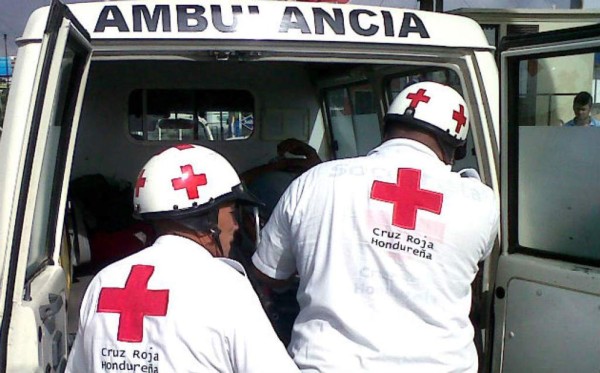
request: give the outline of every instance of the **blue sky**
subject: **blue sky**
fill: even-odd
[[[16,54],[16,48],[15,39],[20,36],[26,24],[28,16],[32,11],[38,8],[49,4],[51,0],[0,0],[0,38],[7,33],[7,44],[9,56]],[[551,9],[554,7],[558,9],[570,8],[571,0],[460,0],[444,0],[444,4],[445,10],[460,8],[539,8]],[[418,2],[415,0],[351,0],[352,3],[361,4],[374,4],[388,6],[393,6],[411,8],[418,8]],[[595,8],[600,9],[600,0],[582,0],[585,8]],[[66,3],[83,2],[83,0],[62,0]],[[0,56],[4,56],[4,50],[3,39],[1,39],[2,47],[0,50]]]

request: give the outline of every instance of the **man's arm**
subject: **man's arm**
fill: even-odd
[[[275,279],[261,272],[253,263],[252,268],[252,275],[256,278],[263,284],[272,289],[277,290],[285,290],[292,285],[294,281],[295,275],[293,275],[286,279]]]

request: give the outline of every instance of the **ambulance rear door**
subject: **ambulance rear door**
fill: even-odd
[[[38,10],[33,14],[20,42],[15,71],[0,147],[0,161],[3,179],[0,183],[0,260],[2,299],[0,341],[0,372],[61,372],[65,369],[67,352],[66,304],[68,287],[68,266],[61,266],[61,245],[65,245],[63,225],[69,173],[81,103],[90,60],[91,48],[87,34],[63,4],[54,0],[49,8]]]
[[[585,27],[503,39],[501,50],[501,159],[502,249],[494,292],[494,314],[495,320],[492,372],[600,372],[600,127],[571,125],[574,115],[574,97],[591,95],[589,122],[593,125],[600,123],[600,25]]]

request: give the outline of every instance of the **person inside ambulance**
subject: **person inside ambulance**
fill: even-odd
[[[256,248],[257,234],[269,218],[275,206],[283,193],[294,179],[315,165],[321,163],[321,159],[315,149],[305,142],[295,138],[289,138],[277,143],[277,156],[267,163],[248,170],[241,174],[241,178],[250,191],[262,204],[258,209],[258,227],[252,213],[247,208],[242,211],[244,224],[241,225],[235,247],[234,257],[243,264],[245,268],[250,270],[250,278],[268,316],[279,338],[286,346],[289,342],[293,323],[299,311],[299,307],[296,299],[297,283],[292,281],[289,287],[275,290],[266,287],[253,276],[251,258]]]
[[[471,303],[471,285],[478,271],[478,263],[490,254],[498,231],[499,209],[493,190],[481,182],[476,171],[452,172],[451,165],[464,155],[469,125],[468,105],[458,92],[447,86],[432,82],[419,82],[407,87],[394,99],[384,120],[384,142],[366,156],[325,162],[312,168],[293,181],[280,200],[261,234],[261,240],[252,259],[260,277],[274,286],[282,285],[297,273],[299,277],[298,299],[301,311],[295,321],[288,350],[302,372],[477,372],[478,361],[474,340],[474,330],[469,318]]]
[[[267,163],[248,170],[241,174],[241,179],[249,189],[263,204],[260,208],[261,219],[266,222],[279,199],[285,190],[294,179],[312,167],[320,163],[321,160],[316,150],[306,143],[295,138],[288,138],[277,144],[277,157]]]
[[[225,158],[210,149],[195,145],[178,145],[153,156],[142,168],[136,181],[133,202],[136,215],[140,218],[154,223],[159,236],[152,246],[110,265],[97,274],[88,287],[80,311],[79,327],[67,365],[67,372],[141,371],[153,372],[184,372],[191,371],[214,372],[298,372],[297,368],[273,330],[240,264],[228,258],[233,237],[238,228],[235,213],[237,204],[256,203],[255,199],[244,189],[236,172]]]

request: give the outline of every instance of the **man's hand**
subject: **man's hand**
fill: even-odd
[[[321,162],[316,150],[307,144],[299,140],[293,138],[289,138],[281,142],[277,145],[277,152],[281,162],[291,168],[297,168],[305,170]],[[286,153],[305,157],[305,159],[289,159],[284,157]]]

